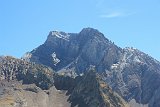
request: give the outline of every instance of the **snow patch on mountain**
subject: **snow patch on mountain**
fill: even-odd
[[[113,64],[111,67],[111,69],[115,69],[120,65],[118,64]]]
[[[58,59],[55,52],[51,54],[51,55],[53,59],[53,60],[55,67],[60,61],[60,59]]]
[[[51,34],[53,36],[57,36],[55,37],[59,38],[69,41],[69,37],[70,35],[69,34],[65,34],[65,35],[60,32],[56,31],[52,31]]]

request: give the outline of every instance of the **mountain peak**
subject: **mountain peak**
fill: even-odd
[[[88,31],[88,32],[92,31],[99,32],[98,30],[90,27],[86,27],[88,28],[83,28],[81,32],[84,31]]]
[[[160,97],[160,87],[158,83],[160,83],[160,63],[148,55],[142,52],[137,49],[131,48],[127,48],[129,47],[123,49],[117,46],[113,43],[108,40],[102,33],[95,29],[91,28],[85,28],[79,33],[74,34],[70,33],[67,33],[55,31],[50,32],[49,36],[48,41],[31,52],[31,61],[42,64],[46,65],[59,72],[66,74],[66,72],[72,77],[79,75],[85,75],[85,79],[83,84],[81,83],[77,89],[78,90],[80,88],[84,90],[80,91],[75,91],[75,97],[78,93],[83,94],[82,99],[85,98],[87,99],[86,93],[82,92],[89,86],[93,86],[97,84],[102,85],[101,89],[107,87],[102,83],[98,79],[96,75],[98,73],[103,80],[115,91],[120,95],[127,101],[129,101],[133,99],[140,104],[147,104],[152,105],[149,107],[160,107],[159,101]],[[94,70],[87,70],[90,66],[92,64],[97,72],[93,72]],[[64,38],[69,34],[69,42]],[[55,59],[60,60],[60,62],[55,64]],[[88,89],[92,89],[90,90],[95,91],[97,90],[91,90],[96,87],[92,87]],[[103,95],[105,92],[98,90]],[[87,73],[86,71],[91,71]],[[89,90],[87,93],[91,92]],[[107,99],[104,95],[103,97]],[[154,105],[157,104],[157,106]]]
[[[75,34],[71,33],[67,33],[58,31],[52,31],[50,32],[46,41],[44,44],[37,48],[36,47],[36,51],[32,51],[28,56],[31,56],[31,61],[40,63],[51,67],[55,70],[60,70],[64,67],[68,65],[68,66],[72,66],[72,64],[76,64],[75,58],[77,61],[81,61],[86,62],[85,67],[79,66],[78,64],[76,69],[78,73],[79,72],[83,71],[90,65],[96,66],[97,65],[100,67],[101,71],[105,69],[107,67],[103,67],[100,65],[97,64],[100,63],[105,63],[105,66],[109,67],[112,63],[116,62],[118,57],[118,52],[119,50],[117,46],[112,43],[100,32],[96,29],[92,28],[85,28],[79,33]],[[57,57],[61,62],[57,64],[55,67],[52,55],[54,52],[57,56]],[[114,56],[113,53],[114,52],[110,53],[109,49],[115,52]],[[104,58],[108,61],[103,61],[104,59]],[[113,55],[114,57],[115,58],[111,58]]]
[[[85,36],[85,37],[88,36],[90,37],[95,36],[100,36],[104,37],[104,35],[96,29],[88,27],[89,28],[83,28],[79,34]]]

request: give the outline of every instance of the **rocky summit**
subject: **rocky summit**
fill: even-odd
[[[69,72],[71,72],[79,75],[80,74],[84,72],[90,65],[96,65],[97,70],[100,72],[100,71],[104,71],[106,68],[109,69],[111,65],[117,62],[119,57],[122,50],[122,49],[113,44],[112,42],[105,38],[105,36],[97,30],[90,28],[85,28],[79,33],[67,33],[55,31],[50,32],[47,39],[44,44],[43,44],[37,48],[32,51],[25,54],[23,58],[23,59],[34,62],[42,64],[49,66],[55,70],[57,71],[61,71],[65,69],[65,72],[69,67]],[[66,38],[68,39],[63,39]]]
[[[142,106],[149,107],[160,107],[160,84],[159,86],[160,80],[160,62],[146,54],[137,49],[128,47],[123,49],[119,47],[105,37],[102,33],[95,29],[91,28],[85,28],[78,33],[68,33],[56,31],[51,31],[48,36],[47,40],[41,45],[35,49],[30,52],[28,52],[24,55],[23,60],[34,62],[38,64],[42,64],[50,67],[59,74],[64,76],[68,76],[73,79],[80,76],[84,75],[87,71],[90,66],[91,65],[95,66],[95,69],[100,76],[111,89],[115,92],[134,107]],[[87,97],[91,93],[85,94],[85,87],[83,92],[82,90],[78,91],[72,91],[78,98],[83,99],[82,102],[86,99],[88,99],[84,101],[91,101]],[[76,101],[76,98],[71,95],[70,101]],[[101,94],[104,92],[97,90],[92,90]],[[61,77],[60,81],[67,78]],[[62,85],[58,85],[59,87],[63,87]],[[81,92],[82,96],[78,96]],[[78,84],[82,87],[81,83]],[[91,102],[86,104],[90,105]],[[69,89],[73,90],[73,88]]]

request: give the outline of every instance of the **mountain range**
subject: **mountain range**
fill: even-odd
[[[90,28],[85,28],[78,33],[68,33],[56,31],[51,31],[48,36],[46,41],[41,45],[30,52],[28,52],[20,59],[12,58],[14,57],[4,56],[0,57],[0,77],[3,87],[0,92],[1,93],[0,100],[0,107],[15,107],[13,106],[19,107],[23,106],[32,107],[77,107],[145,107],[160,107],[160,62],[148,55],[144,53],[137,49],[131,47],[121,48],[116,45],[108,39],[100,32],[96,29]],[[31,96],[34,101],[32,102],[28,100],[30,98],[27,96],[23,96],[20,101],[24,103],[17,103],[17,96],[11,94],[11,95],[8,99],[8,93],[4,92],[7,87],[13,87],[7,92],[12,93],[19,93],[14,89],[18,86],[20,87],[21,92],[26,93],[35,93],[35,96]],[[34,98],[40,94],[39,93],[43,93],[42,97]],[[6,100],[13,103],[2,103]],[[12,86],[13,82],[14,83],[19,84]]]

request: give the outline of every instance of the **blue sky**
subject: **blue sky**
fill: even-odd
[[[104,33],[107,38],[111,40],[116,44],[121,47],[133,47],[138,49],[152,56],[160,61],[160,4],[160,0],[0,0],[0,55],[11,55],[17,57],[21,57],[25,52],[30,51],[43,43],[46,39],[49,32],[53,30],[58,30],[68,32],[80,32],[82,28],[89,27],[97,28],[100,32]]]

